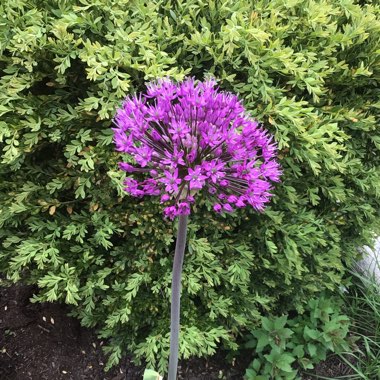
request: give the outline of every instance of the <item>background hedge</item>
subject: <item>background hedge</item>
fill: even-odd
[[[379,6],[368,1],[336,0],[272,0],[251,2],[247,0],[208,1],[192,0],[117,0],[2,0],[0,7],[0,150],[0,269],[13,279],[39,284],[35,301],[58,300],[74,305],[72,313],[86,326],[97,326],[102,337],[109,338],[110,365],[116,362],[125,349],[161,368],[166,366],[169,343],[169,297],[175,225],[163,219],[161,207],[154,198],[135,199],[123,194],[117,163],[120,159],[112,143],[111,118],[125,95],[143,90],[146,81],[165,76],[180,80],[187,76],[216,76],[221,88],[238,93],[248,109],[274,134],[279,146],[279,157],[284,170],[283,181],[276,187],[276,197],[262,216],[247,209],[225,218],[207,210],[201,201],[191,220],[183,283],[181,355],[212,355],[218,342],[229,348],[236,348],[236,338],[247,328],[255,326],[261,315],[295,309],[301,311],[312,294],[340,286],[347,265],[357,256],[356,247],[369,242],[372,231],[379,231],[380,182],[379,163],[380,132],[377,127],[379,112],[380,37]]]

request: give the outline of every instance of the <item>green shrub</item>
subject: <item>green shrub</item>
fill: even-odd
[[[323,289],[334,289],[340,284],[345,268],[357,255],[356,247],[368,241],[372,230],[378,229],[380,133],[376,128],[379,106],[379,6],[346,1],[256,1],[253,9],[248,0],[207,1],[75,0],[3,0],[0,6],[0,147],[1,153],[0,176],[0,269],[13,280],[21,279],[40,286],[35,301],[62,301],[74,305],[72,313],[86,326],[96,326],[102,338],[109,338],[110,365],[117,361],[126,348],[161,371],[166,365],[169,343],[169,295],[175,226],[162,218],[162,209],[156,198],[133,199],[122,193],[122,175],[116,167],[121,156],[114,152],[110,120],[125,95],[143,90],[146,81],[165,76],[180,80],[189,74],[202,80],[205,75],[215,75],[221,88],[238,93],[246,106],[275,136],[284,173],[271,206],[260,216],[248,208],[225,218],[208,211],[201,201],[191,219],[183,282],[181,356],[211,355],[219,343],[228,348],[236,348],[235,338],[245,329],[256,327],[261,315],[295,309],[301,311],[309,298]]]
[[[274,318],[262,317],[261,327],[253,331],[245,347],[253,349],[254,359],[247,370],[245,376],[247,380],[264,380],[271,379],[285,380],[300,379],[298,369],[305,370],[314,368],[314,364],[318,363],[326,359],[326,354],[330,352],[338,353],[349,350],[349,346],[346,340],[349,329],[349,317],[340,313],[340,303],[335,299],[321,296],[310,300],[305,308],[305,314],[290,319],[287,315]]]

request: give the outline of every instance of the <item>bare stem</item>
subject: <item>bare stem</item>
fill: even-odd
[[[177,371],[179,351],[179,336],[180,314],[180,301],[181,281],[182,269],[184,257],[184,252],[186,243],[187,229],[187,225],[188,219],[187,215],[179,215],[177,238],[174,259],[173,263],[172,282],[171,314],[170,343],[169,371],[168,376],[168,380],[177,380]]]

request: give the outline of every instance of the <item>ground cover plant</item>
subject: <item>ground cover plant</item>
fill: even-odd
[[[369,242],[373,230],[378,230],[379,190],[379,154],[380,134],[377,128],[379,104],[379,6],[370,2],[336,1],[256,1],[254,8],[249,1],[149,1],[64,1],[13,0],[0,4],[0,142],[1,153],[0,176],[0,270],[13,279],[38,284],[39,290],[34,301],[62,301],[74,306],[71,312],[86,326],[96,326],[101,337],[108,340],[109,366],[117,362],[126,349],[160,370],[167,366],[171,267],[176,225],[162,219],[159,201],[152,199],[139,200],[125,195],[122,190],[122,177],[117,166],[121,156],[113,151],[111,118],[125,96],[145,89],[145,81],[167,76],[178,81],[189,75],[201,80],[208,75],[214,76],[221,88],[238,94],[248,110],[274,134],[279,147],[279,160],[284,172],[271,206],[260,217],[248,210],[242,210],[229,217],[215,216],[202,202],[189,225],[188,253],[185,260],[183,280],[180,355],[184,357],[213,355],[218,344],[234,351],[242,331],[258,326],[262,316],[294,310],[302,311],[310,298],[324,289],[337,289],[346,269],[357,255],[357,247]]]
[[[321,295],[320,297],[311,299],[306,305],[304,314],[293,317],[286,315],[271,318],[263,317],[260,328],[256,328],[248,338],[246,347],[252,349],[254,358],[247,370],[245,376],[246,380],[285,379],[299,379],[302,371],[314,369],[314,365],[325,360],[328,354],[346,352],[351,349],[347,338],[350,323],[347,315],[341,313],[341,304],[336,296],[331,298]]]

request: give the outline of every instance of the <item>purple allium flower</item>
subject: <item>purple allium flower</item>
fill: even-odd
[[[176,84],[166,78],[148,85],[147,94],[127,98],[115,116],[114,138],[117,150],[131,155],[137,165],[120,163],[119,168],[129,173],[147,173],[149,178],[139,182],[133,178],[127,177],[124,182],[126,191],[133,196],[154,195],[161,195],[161,202],[166,204],[164,211],[166,216],[173,219],[176,215],[188,215],[195,200],[194,195],[201,192],[214,202],[213,209],[217,212],[230,212],[249,205],[260,211],[270,199],[271,181],[278,182],[281,172],[276,158],[276,146],[271,137],[255,120],[251,119],[236,96],[227,92],[219,91],[214,80],[197,82],[192,79]]]

